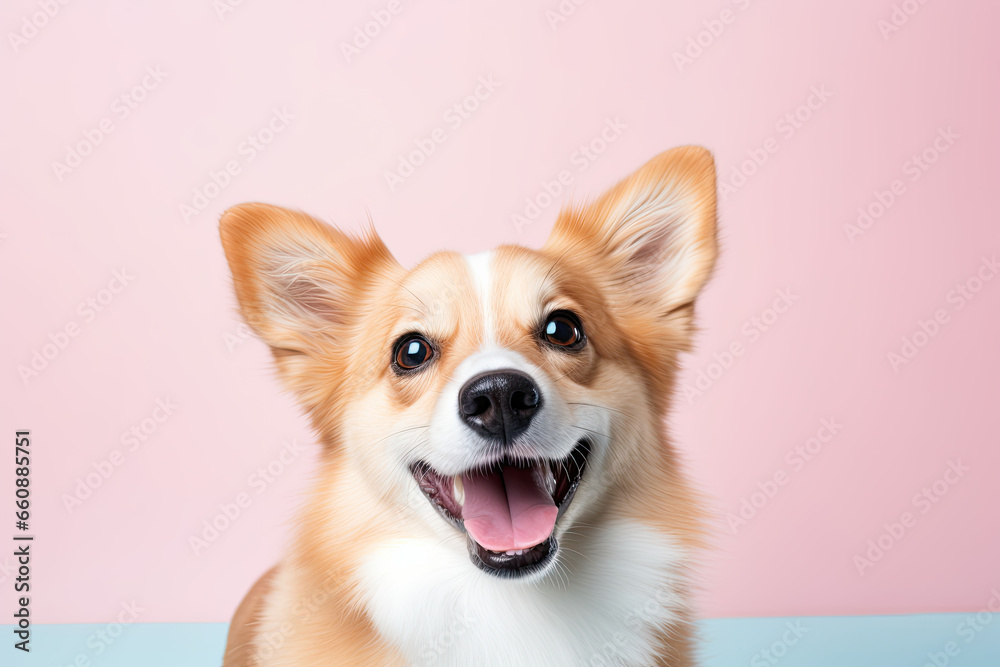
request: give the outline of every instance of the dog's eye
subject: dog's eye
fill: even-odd
[[[577,317],[568,311],[558,311],[548,316],[542,332],[545,340],[551,344],[562,347],[579,347],[583,341],[583,334],[581,325]]]
[[[416,335],[412,335],[404,338],[396,347],[395,360],[396,365],[405,370],[412,370],[428,362],[433,357],[433,351],[431,346],[423,337]]]

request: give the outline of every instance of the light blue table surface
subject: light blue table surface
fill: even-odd
[[[746,666],[751,667],[958,667],[1000,667],[1000,614],[982,615],[977,622],[973,613],[896,616],[718,619],[701,622],[704,667]],[[0,647],[0,665],[26,665],[52,667],[84,666],[97,667],[216,667],[220,664],[227,628],[226,624],[163,623],[126,625],[114,639],[103,624],[40,625],[33,628],[30,655],[14,649],[13,627],[2,626],[3,643]]]

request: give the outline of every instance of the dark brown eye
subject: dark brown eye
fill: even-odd
[[[396,365],[401,368],[407,370],[412,370],[417,368],[428,362],[433,356],[433,350],[429,343],[422,337],[417,335],[412,335],[404,338],[396,347],[395,360]]]
[[[554,345],[562,347],[577,347],[583,343],[583,332],[579,321],[574,314],[565,311],[557,311],[548,317],[544,326],[542,333],[546,341]]]

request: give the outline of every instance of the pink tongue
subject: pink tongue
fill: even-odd
[[[546,490],[543,482],[533,470],[504,466],[502,473],[474,474],[464,474],[462,478],[465,498],[462,514],[466,530],[483,548],[500,552],[532,547],[546,540],[552,533],[558,511],[551,496]]]

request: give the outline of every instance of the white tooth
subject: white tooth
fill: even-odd
[[[552,466],[543,462],[541,465],[543,469],[545,488],[550,495],[553,495],[555,491],[556,483],[555,477],[552,470]]]
[[[455,499],[459,506],[464,506],[464,485],[461,476],[456,476],[454,479],[454,495]]]
[[[506,555],[511,556],[512,556],[519,552],[514,550],[510,550],[505,552]]]
[[[519,555],[523,555],[524,551],[523,549],[518,549],[520,550],[516,550],[516,554]]]

